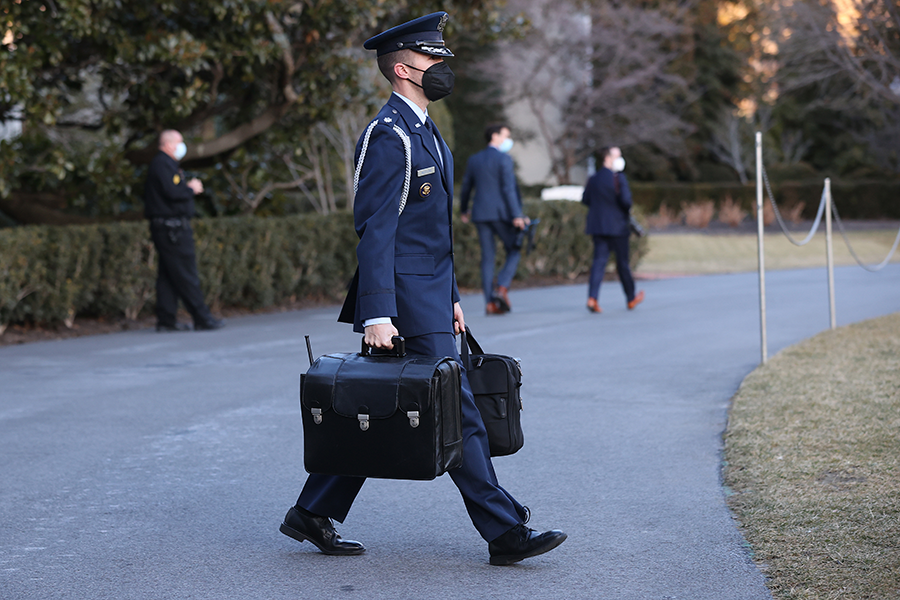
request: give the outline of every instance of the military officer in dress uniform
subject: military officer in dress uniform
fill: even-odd
[[[213,317],[205,303],[197,270],[194,243],[190,221],[194,214],[194,195],[203,192],[202,182],[194,177],[187,181],[179,163],[187,151],[181,134],[174,130],[166,130],[159,135],[159,151],[150,164],[144,192],[145,216],[149,221],[151,236],[158,253],[158,273],[156,287],[156,297],[157,331],[179,331],[191,329],[188,325],[176,322],[177,305],[179,297],[193,318],[194,330],[218,329],[224,326],[224,321]]]
[[[454,335],[465,327],[455,278],[451,223],[452,207],[453,161],[451,152],[427,113],[427,105],[451,93],[455,77],[443,59],[453,56],[441,37],[448,15],[440,11],[400,25],[367,40],[363,47],[377,51],[378,67],[391,84],[394,93],[360,137],[356,151],[355,227],[360,239],[357,249],[359,267],[342,312],[341,321],[352,322],[371,347],[391,348],[393,335],[405,336],[407,353],[429,356],[453,356],[459,361]],[[500,486],[490,460],[486,431],[464,373],[462,379],[463,465],[448,472],[459,490],[473,524],[488,544],[491,564],[506,565],[552,550],[564,541],[567,535],[557,529],[538,534],[525,526],[530,512]],[[309,541],[326,554],[358,555],[366,551],[361,543],[342,539],[335,531],[331,519],[343,522],[365,478],[310,474],[295,506],[288,511],[279,531],[299,541]]]

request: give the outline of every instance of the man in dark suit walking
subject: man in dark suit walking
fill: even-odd
[[[428,104],[449,94],[453,87],[453,74],[442,58],[453,56],[441,37],[447,14],[439,11],[391,29],[368,40],[363,47],[377,51],[379,68],[395,92],[361,136],[356,152],[354,223],[360,240],[357,249],[359,267],[340,318],[352,323],[370,347],[393,348],[392,335],[405,336],[407,353],[428,356],[450,356],[460,361],[454,338],[465,326],[453,269],[452,222],[453,156],[427,113]],[[525,527],[530,512],[499,485],[491,462],[486,431],[464,371],[461,384],[463,465],[448,472],[463,498],[473,524],[489,545],[490,564],[507,565],[554,549],[567,537],[558,529],[540,533]],[[279,531],[299,541],[309,541],[326,554],[353,555],[366,551],[361,543],[340,538],[330,520],[343,521],[366,478],[310,474],[297,501],[285,517]],[[409,514],[396,515],[408,520]]]
[[[633,309],[644,300],[644,291],[635,294],[635,286],[629,263],[629,217],[633,199],[626,179],[623,173],[625,162],[618,147],[603,147],[599,153],[603,166],[587,181],[581,202],[589,207],[585,232],[593,237],[594,251],[590,277],[587,310],[596,313],[603,312],[598,303],[599,292],[610,250],[616,255],[616,270],[624,290],[629,311]]]
[[[507,153],[513,146],[509,128],[501,123],[486,127],[485,136],[488,146],[471,157],[468,162],[461,195],[462,222],[474,222],[478,232],[481,250],[481,273],[487,314],[497,314],[509,311],[511,307],[508,295],[508,290],[520,260],[520,249],[517,244],[518,232],[526,227],[527,221],[523,215],[514,172],[514,163]],[[505,262],[497,276],[497,294],[494,294],[494,273],[496,238],[500,240],[505,252]],[[475,193],[470,216],[469,201],[474,186]]]

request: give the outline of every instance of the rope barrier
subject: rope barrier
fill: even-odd
[[[774,213],[782,231],[791,243],[797,246],[803,246],[809,243],[816,233],[824,213],[826,222],[825,242],[827,264],[830,325],[833,331],[836,327],[832,222],[832,214],[848,249],[859,266],[870,272],[880,271],[890,262],[900,243],[900,230],[887,256],[881,263],[873,266],[865,264],[853,249],[833,199],[830,178],[826,178],[816,217],[812,227],[805,239],[799,242],[791,235],[777,206],[763,162],[762,133],[757,131],[755,137],[756,161],[756,200],[760,314],[760,338],[761,364],[767,364],[767,350],[764,233],[763,211],[764,203],[764,189],[767,194]]]
[[[877,272],[883,269],[891,260],[900,243],[900,229],[886,258],[880,263],[874,266],[867,265],[858,257],[851,244],[845,230],[842,222],[837,211],[836,205],[832,201],[832,211],[839,230],[851,254],[859,266],[870,272]]]
[[[805,239],[799,242],[790,234],[775,201],[764,165],[762,171],[766,191],[777,220],[783,232],[790,242],[797,246],[803,246],[810,242],[816,233],[823,215],[826,202],[826,192],[824,188],[822,194],[817,214],[813,226]],[[831,206],[833,215],[843,239],[853,257],[859,266],[870,272],[877,272],[883,269],[889,263],[900,244],[900,229],[887,256],[882,262],[874,266],[867,265],[858,256],[851,244],[837,210],[836,204],[832,201]]]
[[[790,242],[797,246],[803,246],[809,243],[816,233],[821,221],[824,211],[826,200],[824,187],[822,194],[816,218],[812,227],[809,233],[803,241],[799,242],[795,240],[788,230],[775,201],[764,166],[762,170],[766,190],[772,207],[777,220],[783,232]]]

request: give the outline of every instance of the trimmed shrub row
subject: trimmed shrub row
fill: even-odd
[[[670,209],[679,210],[682,205],[711,200],[717,208],[729,197],[747,211],[755,212],[756,194],[755,184],[745,185],[738,183],[674,183],[660,184],[632,183],[631,188],[635,204],[649,214],[657,212],[662,204],[666,204]],[[832,181],[832,196],[842,218],[853,219],[900,219],[900,182],[859,180],[855,181]],[[804,202],[803,218],[811,219],[815,217],[824,185],[824,180],[797,181],[772,182],[772,190],[779,207],[788,208]]]
[[[76,316],[136,317],[143,311],[150,310],[155,302],[156,254],[145,222],[80,226],[28,226],[0,230],[0,333],[10,323],[26,322],[70,325]],[[299,298],[322,297],[341,299],[356,266],[355,248],[357,240],[350,213],[338,213],[330,215],[302,215],[276,218],[236,217],[196,220],[193,224],[201,283],[208,304],[215,309],[223,307],[261,308]],[[542,221],[536,232],[536,249],[520,262],[518,277],[541,276],[573,279],[590,269],[592,242],[583,232],[586,209],[576,202],[528,203],[526,214]],[[456,222],[455,245],[458,283],[461,287],[480,288],[479,247],[475,227]],[[646,251],[647,240],[632,238],[632,262],[635,266]]]

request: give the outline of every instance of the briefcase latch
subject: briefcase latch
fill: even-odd
[[[411,428],[417,428],[420,422],[419,417],[419,411],[408,411],[407,413],[410,423]]]
[[[315,424],[321,424],[323,420],[322,412],[322,408],[311,408],[311,412],[313,416]]]
[[[358,418],[361,431],[367,431],[369,428],[369,414],[359,413]]]

